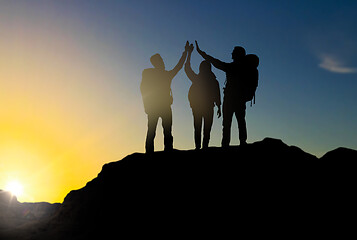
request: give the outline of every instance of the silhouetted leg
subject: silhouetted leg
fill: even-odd
[[[205,112],[203,119],[204,117],[204,127],[203,144],[203,148],[208,148],[209,143],[210,139],[210,134],[213,122],[213,118],[214,112],[212,107]]]
[[[169,151],[173,149],[173,145],[172,126],[172,113],[171,106],[170,106],[163,112],[165,113],[161,116],[162,120],[162,124],[164,136],[164,149],[165,151]]]
[[[197,149],[197,150],[201,148],[201,140],[202,122],[202,114],[198,111],[196,111],[192,110],[193,114],[194,124],[194,135],[195,145],[195,149]]]
[[[232,120],[233,114],[233,109],[231,105],[229,103],[228,105],[226,99],[223,104],[223,121],[222,140],[222,147],[228,147],[230,143],[231,127]]]
[[[156,129],[159,116],[158,118],[157,114],[148,114],[148,126],[146,139],[146,143],[145,147],[146,149],[146,153],[149,153],[154,152],[154,140],[156,133]]]
[[[243,104],[240,104],[238,108],[237,107],[236,116],[238,124],[239,132],[239,136],[240,144],[242,145],[246,144],[247,137],[247,133],[245,117],[246,113],[246,107],[245,103],[241,103]]]

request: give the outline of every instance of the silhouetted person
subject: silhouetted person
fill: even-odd
[[[148,119],[148,125],[145,148],[147,153],[150,153],[154,151],[154,141],[158,120],[161,116],[164,136],[164,145],[165,151],[169,151],[173,149],[172,124],[172,112],[171,107],[173,100],[171,89],[171,84],[172,80],[182,67],[185,61],[189,44],[186,42],[185,50],[176,66],[170,71],[165,70],[165,65],[163,60],[159,54],[153,55],[150,60],[154,68],[144,69],[142,75],[142,80],[140,88],[143,100],[145,112],[147,113]]]
[[[245,117],[246,111],[246,102],[244,90],[245,75],[244,68],[244,62],[246,54],[244,47],[236,46],[233,51],[232,56],[233,62],[229,63],[223,62],[208,55],[204,52],[200,50],[196,40],[196,46],[197,50],[202,57],[212,63],[214,67],[218,68],[226,73],[226,85],[224,89],[223,112],[223,120],[222,147],[228,147],[230,142],[231,128],[232,119],[234,113],[238,123],[240,144],[245,146],[247,138],[247,133]]]
[[[201,136],[202,122],[204,122],[203,141],[203,148],[208,148],[210,138],[210,134],[213,122],[214,108],[215,104],[218,108],[217,114],[219,118],[221,115],[221,101],[219,84],[214,73],[212,72],[211,68],[211,64],[207,61],[201,62],[199,69],[199,73],[197,74],[193,71],[190,65],[191,54],[194,48],[192,43],[188,51],[188,55],[187,60],[185,66],[185,71],[188,77],[192,82],[189,92],[188,96],[193,115],[194,121],[194,130],[195,148],[200,150],[201,146]]]

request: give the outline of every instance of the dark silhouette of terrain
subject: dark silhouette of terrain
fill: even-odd
[[[334,218],[339,214],[351,211],[349,203],[354,199],[354,186],[356,181],[357,151],[341,148],[329,152],[320,159],[293,146],[289,146],[277,139],[266,138],[262,141],[242,146],[235,146],[223,149],[214,147],[199,151],[189,150],[174,150],[170,152],[156,152],[152,154],[134,153],[119,161],[105,164],[98,176],[81,189],[69,192],[58,210],[49,221],[44,221],[28,230],[16,231],[10,236],[14,239],[106,239],[135,238],[139,236],[171,239],[175,237],[185,238],[210,237],[214,239],[225,239],[229,236],[238,236],[248,233],[255,236],[259,234],[265,235],[282,233],[288,231],[295,236],[307,227],[317,229],[317,223],[342,218]]]
[[[47,220],[55,214],[59,208],[61,204],[58,203],[52,204],[44,202],[30,203],[21,203],[17,200],[16,196],[14,196],[9,192],[0,190],[0,240],[2,234],[4,234],[10,230],[17,229],[25,228],[29,225],[35,224],[42,221]]]

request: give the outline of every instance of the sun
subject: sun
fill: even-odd
[[[14,180],[9,182],[8,182],[5,189],[6,190],[10,192],[17,197],[20,197],[23,193],[23,187],[21,183],[16,180]]]

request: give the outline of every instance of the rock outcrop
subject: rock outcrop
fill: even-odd
[[[336,200],[349,197],[349,189],[356,182],[357,150],[338,149],[327,154],[320,159],[303,151],[297,147],[285,145],[281,140],[267,138],[261,141],[243,147],[213,148],[198,151],[192,150],[185,151],[177,150],[170,152],[156,152],[150,155],[135,153],[119,161],[105,164],[98,176],[81,189],[69,192],[58,212],[48,221],[28,235],[28,239],[115,239],[130,235],[130,237],[145,236],[172,238],[173,237],[216,237],[223,238],[240,234],[240,230],[249,231],[269,231],[275,223],[282,229],[305,214],[310,216],[303,221],[308,222],[317,216],[322,217],[332,212],[330,203]]]

